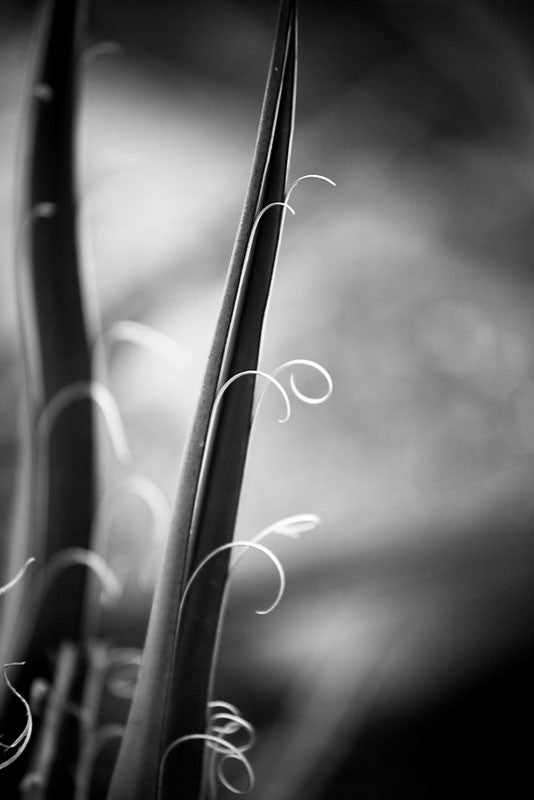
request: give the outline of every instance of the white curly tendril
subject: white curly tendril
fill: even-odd
[[[291,195],[298,185],[304,181],[310,179],[314,179],[322,181],[327,183],[333,187],[336,187],[336,183],[328,177],[318,174],[308,174],[298,178],[292,183],[285,196],[285,202],[288,203]]]
[[[21,568],[12,579],[5,584],[0,587],[0,596],[4,594],[14,587],[23,577],[29,565],[36,561],[34,557],[29,557]]]
[[[213,709],[217,708],[234,714],[239,714],[239,710],[235,705],[230,703],[226,701],[218,700],[212,700],[207,703],[208,712],[211,713]]]
[[[200,572],[206,565],[210,561],[223,551],[241,547],[257,550],[267,556],[276,568],[279,578],[279,587],[275,598],[269,607],[263,610],[256,610],[255,614],[266,615],[273,611],[278,605],[282,597],[285,590],[285,574],[280,560],[265,546],[256,542],[250,541],[235,541],[224,544],[218,547],[205,557],[195,569],[185,587],[180,605],[180,613],[183,607],[194,581]]]
[[[280,424],[288,421],[291,415],[291,405],[289,394],[277,378],[280,373],[289,368],[300,366],[307,367],[316,371],[323,377],[326,384],[326,390],[318,396],[311,396],[298,389],[293,371],[290,375],[289,381],[292,393],[297,399],[306,404],[317,405],[324,403],[330,398],[333,390],[333,381],[328,371],[321,365],[313,360],[305,359],[293,359],[282,364],[270,373],[260,370],[245,370],[229,378],[220,388],[214,401],[213,413],[216,412],[226,390],[236,381],[246,376],[257,376],[265,379],[268,383],[260,392],[252,415],[254,420],[269,384],[274,386],[279,392],[283,400],[285,408],[285,415],[279,419]]]
[[[38,424],[38,431],[42,438],[49,435],[60,414],[75,401],[88,399],[95,403],[102,412],[108,431],[113,450],[118,461],[126,465],[130,462],[132,457],[118,406],[110,390],[102,384],[96,381],[80,381],[67,385],[58,391],[51,399],[42,412]]]
[[[41,592],[45,594],[61,573],[73,566],[85,566],[99,578],[103,589],[103,600],[109,602],[119,597],[122,593],[122,586],[116,575],[101,556],[93,551],[82,548],[73,547],[62,549],[52,556],[44,567],[42,577]]]
[[[262,530],[251,539],[251,542],[257,543],[271,535],[279,535],[297,539],[301,533],[308,532],[316,529],[321,523],[320,517],[314,514],[308,513],[306,514],[299,514],[284,518],[268,526]],[[229,569],[233,570],[238,562],[246,555],[246,551],[241,551],[234,556]]]
[[[246,733],[245,741],[238,746],[234,741],[233,744],[244,753],[253,746],[255,738],[255,733],[253,725],[243,718],[237,707],[229,703],[222,701],[210,701],[208,704],[208,709],[210,713],[208,725],[209,732],[217,736],[224,738],[231,735]]]
[[[86,48],[82,53],[80,57],[80,61],[83,66],[86,66],[90,63],[103,56],[115,55],[124,53],[124,48],[120,43],[112,40],[105,40],[96,43]]]
[[[265,206],[257,215],[254,221],[248,240],[247,246],[244,257],[244,264],[247,264],[254,242],[254,241],[259,224],[266,212],[275,207],[280,207],[289,211],[295,217],[295,210],[288,204],[286,195],[286,201],[275,201]]]
[[[182,736],[170,743],[164,752],[160,763],[159,776],[158,797],[161,792],[164,771],[167,759],[174,748],[187,742],[196,741],[206,742],[207,746],[215,750],[222,758],[217,767],[217,776],[225,788],[236,794],[246,794],[254,787],[254,774],[251,765],[242,750],[221,737],[210,733],[203,734],[193,734]],[[236,760],[243,765],[248,782],[244,788],[239,788],[230,782],[224,772],[223,763],[230,759]]]
[[[289,203],[290,196],[299,184],[305,180],[312,179],[320,180],[326,182],[335,187],[336,185],[332,180],[322,175],[316,174],[310,174],[300,177],[294,181],[286,193],[283,201],[276,201],[268,204],[257,214],[252,227],[244,257],[244,263],[246,264],[250,255],[259,223],[266,212],[273,207],[281,207],[287,210],[295,217],[295,212],[293,208]]]
[[[277,379],[278,375],[289,368],[298,366],[307,367],[317,372],[323,377],[326,384],[326,389],[322,394],[315,396],[311,396],[306,394],[297,387],[294,374],[291,372],[289,380],[292,393],[297,399],[306,404],[313,405],[319,405],[327,401],[330,397],[333,391],[333,381],[328,371],[321,365],[313,360],[305,359],[294,359],[285,362],[269,374],[270,382],[275,384],[282,394],[286,403],[287,411],[286,417],[282,421],[287,421],[291,413],[291,406],[288,394]],[[253,413],[257,414],[260,405],[263,399],[267,386],[259,394],[255,409]]]
[[[10,745],[0,743],[0,747],[7,752],[15,750],[6,760],[0,762],[0,769],[4,769],[17,760],[26,748],[32,735],[33,725],[32,713],[29,704],[23,696],[14,688],[6,674],[6,669],[13,666],[23,666],[26,662],[12,662],[4,665],[3,670],[4,679],[10,692],[23,704],[26,714],[26,723],[22,731]]]
[[[231,384],[246,376],[257,376],[266,379],[270,384],[274,384],[280,393],[285,405],[285,416],[279,419],[281,423],[286,422],[289,418],[291,413],[291,409],[289,397],[286,391],[279,381],[271,374],[258,370],[250,370],[243,371],[234,375],[223,384],[219,390],[215,399],[212,413],[216,412],[224,394]]]
[[[95,351],[102,349],[105,344],[128,343],[144,349],[157,357],[173,368],[181,372],[186,364],[192,360],[192,352],[171,338],[152,327],[138,321],[122,320],[115,323],[107,330],[102,333],[95,343]]]
[[[252,747],[254,743],[255,734],[253,726],[243,718],[236,706],[224,701],[209,701],[208,708],[210,715],[208,722],[208,732],[216,737],[228,742],[228,737],[237,735],[241,736],[245,732],[245,740],[240,745],[232,741],[232,745],[240,751],[242,755]],[[226,761],[233,756],[228,754],[228,750],[215,743],[209,744],[210,754],[208,767],[209,785],[211,796],[215,798],[218,780],[231,791],[239,794],[243,791],[229,781],[224,769]]]

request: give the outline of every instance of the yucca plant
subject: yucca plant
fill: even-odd
[[[44,7],[37,36],[36,61],[27,112],[26,167],[21,190],[19,250],[16,264],[26,368],[26,433],[17,510],[9,544],[9,570],[16,577],[1,588],[2,618],[1,642],[5,682],[2,701],[2,796],[29,798],[73,797],[77,800],[105,796],[110,800],[165,800],[172,797],[199,798],[213,794],[217,780],[240,792],[254,781],[246,755],[252,729],[233,705],[213,697],[213,681],[231,561],[250,547],[272,560],[281,584],[271,611],[281,596],[284,580],[281,564],[260,540],[234,541],[234,530],[252,422],[258,399],[257,378],[278,388],[289,412],[289,398],[276,377],[258,370],[263,327],[285,213],[291,211],[287,178],[294,118],[297,50],[295,1],[283,0],[281,4],[250,179],[198,405],[183,458],[175,509],[155,590],[143,651],[118,647],[99,621],[102,599],[121,590],[106,562],[101,530],[102,499],[110,496],[99,482],[96,453],[97,414],[103,416],[118,453],[126,448],[114,401],[100,377],[102,331],[90,329],[79,261],[76,126],[80,73],[83,68],[85,0],[50,0]],[[118,665],[139,671],[127,720],[119,715],[102,727],[102,705],[109,689],[110,668]],[[97,749],[111,739],[120,741],[118,758],[106,778],[107,790],[95,789],[93,770]],[[299,515],[269,529],[294,533],[318,523],[314,515]],[[312,362],[297,359],[294,363],[315,367],[326,380],[327,392],[320,398],[306,398],[291,379],[291,389],[302,401],[321,402],[331,393],[329,373]],[[225,771],[233,759],[244,769],[244,781],[234,787]],[[155,336],[132,324],[121,328],[150,344]],[[131,479],[145,499],[151,490],[136,476]]]

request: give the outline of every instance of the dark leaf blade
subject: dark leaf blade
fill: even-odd
[[[178,635],[176,658],[167,708],[167,743],[205,729],[207,704],[210,699],[218,641],[222,619],[230,550],[226,550],[199,572],[186,603]],[[197,511],[192,526],[191,563],[188,575],[212,552],[232,541],[245,465],[250,432],[255,383],[254,376],[243,376],[230,386],[223,397],[217,423],[206,449],[205,468],[199,488]],[[263,217],[249,265],[250,271],[241,306],[236,309],[234,339],[228,353],[228,366],[223,379],[257,368],[265,310],[270,290],[284,210],[274,207]],[[284,196],[293,118],[295,66],[294,30],[290,40],[280,104],[260,208],[274,202],[281,202]],[[202,761],[199,746],[192,750],[177,751],[168,759],[162,783],[161,800],[169,800],[178,781],[193,788],[195,777],[194,758],[199,772]]]
[[[88,397],[69,404],[46,435],[39,426],[48,405],[59,392],[76,383],[90,383],[92,377],[91,352],[82,293],[78,250],[75,148],[78,94],[78,76],[86,7],[85,0],[56,0],[48,5],[41,61],[36,72],[30,122],[29,167],[23,212],[24,225],[28,232],[27,277],[28,302],[35,318],[35,330],[28,340],[36,351],[27,354],[31,370],[29,380],[33,403],[31,424],[37,449],[37,465],[33,539],[41,565],[65,547],[89,548],[95,496],[93,407]],[[79,571],[62,579],[62,596],[68,593],[69,603],[58,624],[52,587],[49,605],[51,612],[40,619],[35,634],[48,648],[63,638],[77,639],[81,633],[86,579]]]
[[[283,201],[293,125],[296,51],[295,2],[282,2],[258,136],[251,179],[230,266],[229,275],[199,403],[183,465],[175,515],[154,600],[137,690],[107,800],[162,800],[179,787],[185,797],[197,798],[200,794],[202,753],[197,743],[184,749],[188,769],[184,771],[178,747],[167,761],[161,793],[157,794],[161,760],[166,748],[179,736],[204,733],[213,662],[216,650],[227,570],[227,557],[215,558],[209,580],[201,573],[187,600],[179,626],[180,600],[188,578],[205,555],[232,538],[250,430],[254,379],[241,378],[226,391],[211,429],[213,408],[217,392],[228,378],[240,371],[257,368],[264,315],[278,248],[283,211],[275,207],[263,218],[249,259],[245,260],[249,238],[258,212],[268,203]]]
[[[75,147],[78,92],[78,78],[86,5],[85,0],[57,0],[44,4],[38,33],[26,123],[25,155],[26,167],[20,194],[20,260],[16,263],[22,339],[26,372],[28,446],[23,467],[28,486],[20,486],[28,509],[25,520],[28,530],[14,532],[14,547],[23,537],[39,571],[58,552],[72,547],[88,549],[90,545],[95,492],[93,407],[88,399],[70,404],[45,434],[43,422],[48,406],[58,394],[73,384],[91,382],[91,348],[86,324],[78,251]],[[26,697],[34,676],[50,677],[50,656],[63,640],[79,640],[84,633],[86,574],[79,569],[64,576],[43,595],[38,580],[31,580],[21,613],[7,636],[11,650],[26,659],[26,664],[17,677],[17,689]],[[27,759],[26,754],[5,773],[5,793],[14,796]],[[17,713],[10,698],[5,719]]]

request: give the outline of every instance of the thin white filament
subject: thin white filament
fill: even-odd
[[[239,749],[240,757],[238,757],[233,753],[222,754],[220,759],[217,764],[216,771],[216,775],[225,788],[235,794],[246,794],[252,790],[254,783],[254,774],[248,761],[242,752]],[[237,759],[244,765],[247,771],[248,785],[241,790],[229,781],[224,772],[224,764],[228,759]]]
[[[104,55],[114,55],[123,53],[125,48],[119,43],[112,40],[106,40],[90,46],[82,53],[80,60],[85,66]]]
[[[252,248],[258,227],[259,223],[266,212],[270,209],[278,206],[289,210],[292,215],[295,216],[295,211],[287,202],[281,201],[275,201],[267,205],[257,214],[252,227],[248,241],[243,263],[246,265],[248,261]]]
[[[210,561],[220,553],[224,551],[238,547],[242,547],[255,549],[267,556],[276,568],[279,578],[279,588],[274,601],[267,609],[261,610],[256,610],[255,614],[264,615],[271,613],[278,605],[285,591],[285,574],[281,562],[268,548],[261,544],[250,541],[234,541],[218,547],[202,560],[192,574],[184,590],[180,606],[181,610],[194,581],[200,572],[206,565]]]
[[[7,592],[17,584],[21,580],[25,573],[29,565],[35,561],[35,557],[31,557],[26,560],[26,562],[13,578],[7,583],[0,587],[0,596]]]
[[[234,733],[241,727],[249,729],[252,737],[254,736],[254,730],[252,725],[243,718],[238,708],[234,705],[224,701],[209,701],[207,707],[210,714],[208,722],[208,727],[212,733],[219,735],[223,735]],[[214,726],[213,723],[217,720],[223,717],[228,720],[226,726]],[[249,749],[246,745],[243,749]]]
[[[217,708],[224,709],[211,715],[208,722],[209,732],[227,741],[227,737],[235,734],[240,731],[245,730],[248,735],[247,739],[240,745],[233,743],[243,754],[253,746],[255,734],[253,726],[243,718],[236,707],[222,701],[208,703],[208,709]],[[216,784],[218,779],[224,783],[226,779],[221,763],[217,760],[219,755],[225,756],[227,750],[216,745],[210,745],[212,751],[209,758],[209,785],[212,798],[216,796]],[[224,724],[214,724],[218,722],[224,722]]]
[[[148,351],[167,363],[175,369],[180,370],[192,359],[191,351],[180,345],[172,339],[148,325],[135,321],[124,320],[116,323],[101,335],[101,340],[108,340],[112,343],[123,342],[131,343]]]
[[[213,408],[213,413],[215,413],[224,393],[230,385],[242,377],[249,375],[259,376],[264,378],[278,389],[284,401],[285,407],[285,416],[279,419],[280,423],[286,422],[289,418],[291,414],[291,407],[288,394],[279,381],[272,375],[259,370],[245,370],[233,376],[224,383],[220,389],[216,397]],[[260,397],[264,395],[265,387]]]
[[[58,417],[71,403],[81,399],[88,399],[94,402],[100,409],[104,417],[113,449],[116,457],[119,462],[126,465],[130,462],[132,457],[119,410],[116,402],[109,389],[99,382],[93,381],[88,382],[80,381],[68,385],[59,390],[51,399],[41,414],[39,421],[39,432],[43,435],[50,432]]]
[[[260,541],[264,538],[272,533],[287,536],[291,538],[298,538],[301,533],[312,531],[318,527],[321,523],[321,519],[318,515],[309,513],[299,514],[284,518],[264,529],[254,537],[253,541]]]
[[[217,752],[224,753],[223,760],[233,758],[239,761],[245,769],[247,775],[248,783],[245,789],[240,789],[231,784],[227,779],[221,768],[222,763],[220,763],[216,773],[225,787],[230,791],[237,794],[244,794],[250,791],[254,785],[254,774],[251,766],[244,754],[236,747],[222,738],[216,736],[212,734],[192,734],[180,737],[169,744],[163,754],[160,765],[158,796],[161,791],[164,770],[166,761],[171,752],[176,746],[189,741],[204,741],[212,748],[217,748]]]
[[[292,183],[290,187],[286,193],[285,198],[286,204],[289,200],[291,195],[295,189],[302,181],[310,179],[315,179],[323,181],[336,188],[336,183],[329,178],[325,176],[318,174],[308,174],[298,178]]]
[[[327,401],[330,397],[333,391],[333,381],[328,371],[321,365],[313,360],[305,359],[293,359],[282,364],[271,373],[273,377],[277,376],[281,372],[292,366],[306,366],[317,371],[324,377],[327,387],[326,392],[320,396],[312,397],[301,392],[296,385],[293,373],[290,376],[290,384],[293,394],[303,403],[314,405],[318,405]]]
[[[235,745],[241,752],[245,752],[253,746],[255,739],[255,733],[253,725],[240,716],[229,712],[219,712],[211,717],[209,721],[211,731],[216,735],[224,738],[228,735],[232,735],[240,731],[244,731],[249,735],[244,743],[240,745]],[[227,724],[221,725],[214,724],[222,720]]]
[[[26,748],[32,735],[33,725],[32,713],[29,704],[21,694],[14,688],[6,674],[6,668],[13,666],[23,666],[26,662],[12,662],[4,665],[3,670],[4,678],[8,688],[17,699],[23,704],[26,714],[26,723],[23,730],[11,745],[6,746],[2,745],[5,750],[11,750],[15,748],[15,752],[8,758],[4,761],[0,762],[0,769],[4,769],[17,760]]]
[[[237,707],[234,705],[225,701],[209,701],[207,705],[209,710],[217,708],[223,709],[237,715],[240,713]]]
[[[258,543],[272,534],[285,536],[296,539],[302,533],[314,530],[321,524],[321,518],[314,514],[298,514],[280,520],[267,527],[254,536],[250,541]],[[235,568],[236,565],[246,553],[243,551],[236,555],[231,564],[231,569]]]
[[[288,210],[294,216],[296,211],[286,202],[282,201],[275,201],[267,205],[259,212],[254,220],[248,239],[243,259],[243,274],[245,273],[255,239],[259,224],[266,212],[275,207],[280,207]],[[230,384],[240,376],[250,374],[261,375],[267,379],[272,381],[270,376],[257,370],[247,370],[232,377],[221,387],[215,399],[213,410],[214,412],[223,394]],[[274,381],[282,395],[286,406],[286,417],[280,420],[280,422],[287,421],[290,415],[290,406],[287,394],[281,385]]]
[[[331,377],[327,370],[321,365],[314,361],[306,359],[293,359],[281,365],[269,374],[279,389],[280,384],[275,377],[286,369],[293,366],[307,366],[317,371],[323,376],[327,386],[326,391],[321,395],[317,397],[312,397],[301,392],[296,385],[293,373],[290,376],[290,387],[295,397],[302,402],[312,405],[318,405],[324,403],[331,396],[333,389],[333,382]],[[265,386],[259,394],[254,413],[254,417],[257,413],[266,391],[267,386]],[[282,421],[287,421],[291,412],[291,405],[289,400],[289,396],[284,389],[285,398],[289,406],[286,418]],[[267,375],[266,372],[261,374]]]
[[[63,549],[51,557],[45,566],[43,572],[43,581],[42,590],[44,594],[63,571],[72,566],[82,565],[86,567],[95,573],[100,580],[107,600],[111,600],[120,596],[122,592],[120,581],[102,557],[95,552],[81,548],[72,547]]]
[[[209,776],[208,778],[211,797],[214,798],[216,794],[217,770],[216,772],[217,762],[217,752],[213,749],[209,756],[209,761],[208,770]],[[207,705],[208,711],[213,712],[213,710],[218,708],[239,718],[241,714],[236,706],[225,701],[209,701]],[[212,722],[214,717],[218,714],[212,713],[208,722],[208,728],[210,732],[216,735],[224,735],[224,731],[219,727],[212,728]]]

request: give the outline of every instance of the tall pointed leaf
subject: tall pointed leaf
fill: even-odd
[[[91,355],[81,288],[77,235],[77,201],[75,181],[76,110],[78,95],[78,79],[85,0],[54,0],[46,5],[40,45],[40,55],[33,86],[33,99],[30,114],[29,168],[22,210],[22,221],[26,243],[25,299],[34,320],[33,330],[27,332],[31,424],[37,455],[33,526],[33,545],[41,565],[65,547],[88,548],[93,514],[95,486],[93,409],[89,399],[84,398],[67,405],[52,426],[43,425],[45,410],[56,395],[70,385],[91,382]],[[61,580],[61,598],[68,592],[69,602],[58,615],[53,586],[34,635],[49,649],[62,638],[76,639],[80,634],[86,574],[80,571]],[[29,325],[30,315],[25,313],[24,318]]]
[[[45,4],[37,41],[36,66],[32,79],[32,98],[28,109],[27,166],[21,197],[19,260],[17,264],[24,354],[26,364],[30,441],[27,455],[33,463],[25,472],[31,486],[20,488],[27,493],[29,531],[24,533],[38,570],[53,555],[67,546],[88,547],[92,519],[94,491],[92,408],[87,400],[67,407],[52,429],[45,433],[43,423],[46,407],[56,394],[72,383],[90,380],[90,353],[80,286],[77,244],[74,148],[78,66],[84,1],[57,0]],[[64,638],[77,639],[83,612],[84,574],[66,576],[60,587],[52,587],[45,598],[37,596],[35,608],[25,608],[23,620],[17,620],[16,640],[9,645],[26,659],[27,665],[18,677],[19,688],[30,681],[29,670],[38,672],[47,662],[47,653]]]
[[[182,798],[199,798],[202,784],[202,749],[197,742],[175,748],[165,760],[165,769],[160,769],[165,751],[177,738],[204,733],[214,660],[218,641],[227,572],[228,550],[213,560],[205,571],[200,572],[181,610],[181,599],[189,578],[205,556],[232,540],[249,438],[255,377],[241,377],[226,390],[214,416],[214,405],[218,390],[232,375],[257,368],[265,309],[271,285],[284,211],[275,206],[262,218],[251,251],[246,255],[256,215],[268,204],[283,202],[293,125],[296,63],[296,31],[295,2],[282,1],[263,106],[251,178],[231,262],[227,282],[198,407],[184,459],[175,514],[155,594],[138,685],[107,800],[164,800],[180,791]]]
[[[53,424],[46,425],[48,405],[62,392],[74,384],[91,382],[91,355],[82,295],[77,240],[77,203],[75,181],[76,108],[85,0],[50,0],[44,4],[36,44],[35,61],[27,116],[26,167],[21,194],[18,273],[20,311],[27,380],[28,421],[31,467],[25,471],[30,485],[26,487],[29,531],[23,532],[38,569],[43,569],[49,560],[64,549],[89,547],[95,495],[93,408],[88,398],[67,404]],[[17,677],[17,689],[26,697],[36,675],[52,681],[50,657],[64,640],[79,640],[83,633],[86,569],[69,570],[41,594],[39,580],[29,582],[34,590],[20,615],[9,646],[26,660]],[[5,793],[12,796],[31,755],[33,741],[24,755],[5,774]],[[5,719],[18,718],[18,709],[10,697]]]

